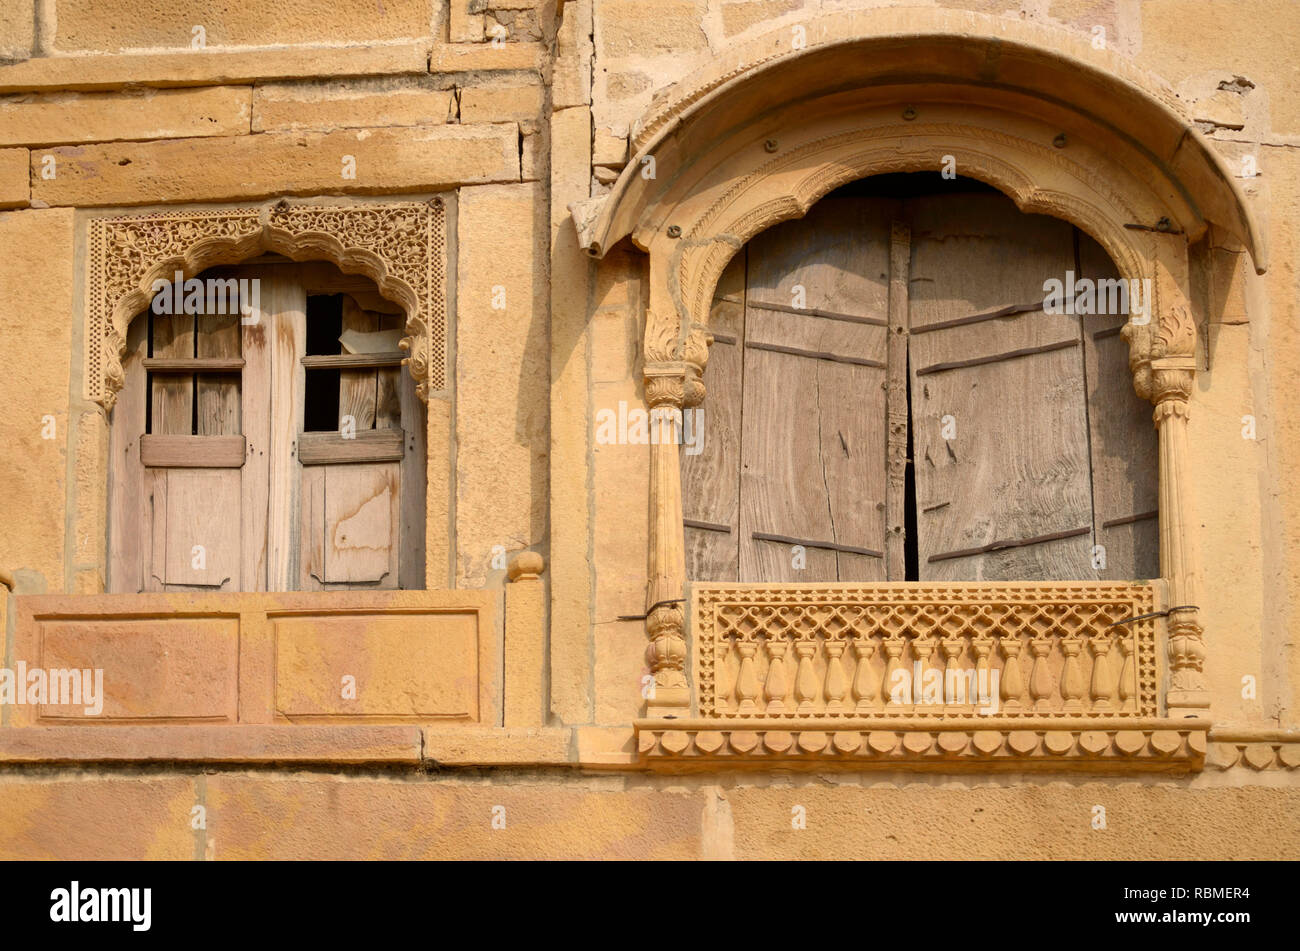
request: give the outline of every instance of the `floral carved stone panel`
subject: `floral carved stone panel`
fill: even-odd
[[[154,280],[171,280],[177,270],[189,278],[212,266],[236,263],[269,251],[297,260],[329,260],[346,273],[361,273],[374,280],[381,294],[403,306],[407,317],[402,347],[409,353],[406,362],[422,396],[445,389],[447,321],[445,300],[446,266],[445,206],[440,198],[427,201],[387,203],[297,203],[288,201],[234,208],[93,217],[89,223],[85,382],[86,396],[111,410],[123,382],[121,359],[127,326],[132,318],[149,304]]]

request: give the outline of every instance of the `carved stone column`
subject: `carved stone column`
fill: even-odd
[[[654,679],[653,690],[646,692],[646,716],[686,716],[691,703],[686,676],[687,649],[685,635],[685,552],[679,446],[683,423],[682,410],[700,404],[705,391],[700,379],[707,356],[707,337],[702,332],[693,332],[682,347],[687,359],[662,359],[673,356],[674,347],[648,346],[645,368],[645,392],[650,411],[651,438],[650,455],[650,532],[647,604],[647,663]]]
[[[1170,584],[1168,631],[1169,680],[1166,691],[1167,716],[1178,718],[1207,715],[1210,702],[1203,669],[1206,653],[1203,628],[1199,619],[1197,578],[1199,569],[1183,488],[1189,479],[1186,460],[1188,404],[1194,372],[1193,357],[1169,357],[1151,361],[1152,400],[1155,404],[1154,418],[1159,434],[1159,513],[1161,572]]]

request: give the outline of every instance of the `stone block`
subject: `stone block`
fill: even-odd
[[[26,145],[34,147],[63,144],[246,134],[250,127],[252,91],[247,87],[212,87],[195,89],[143,89],[112,93],[48,93],[9,98],[0,102],[0,145]]]
[[[450,115],[452,95],[450,91],[432,88],[427,80],[395,79],[378,79],[259,85],[254,92],[252,130],[256,132],[292,131],[436,125],[447,121]]]
[[[32,154],[36,197],[50,205],[105,205],[253,199],[324,192],[368,194],[439,190],[463,184],[519,180],[517,127],[505,124],[469,127],[437,126],[310,133],[275,133],[227,138],[186,139],[147,143],[57,147]],[[42,155],[54,155],[57,169],[53,180],[41,177]]]
[[[294,45],[301,44],[383,42],[430,35],[430,0],[386,0],[381,4],[338,4],[330,0],[310,0],[264,5],[214,5],[204,0],[59,0],[54,40],[57,51],[114,52],[130,49],[194,48],[194,26],[202,26],[205,47]]]

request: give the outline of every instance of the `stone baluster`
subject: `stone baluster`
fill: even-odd
[[[905,639],[900,635],[890,635],[883,640],[883,644],[887,657],[886,669],[884,675],[882,695],[887,705],[899,706],[895,702],[895,690],[905,682],[902,678],[896,676],[899,670],[906,672],[901,657],[906,645]],[[914,698],[902,694],[902,700],[910,703]]]
[[[1000,690],[1003,710],[1016,711],[1023,706],[1025,689],[1020,657],[1023,645],[1019,635],[1002,635],[997,639],[1004,658],[1000,682]]]
[[[875,640],[870,637],[859,637],[853,640],[854,653],[856,662],[852,692],[856,705],[856,713],[866,713],[876,709],[876,684],[872,674],[870,661],[875,651]]]
[[[915,636],[912,640],[912,650],[918,665],[914,667],[916,681],[912,683],[912,701],[914,705],[928,704],[937,699],[938,704],[942,704],[942,680],[939,685],[939,697],[935,697],[933,691],[927,698],[925,688],[929,671],[934,669],[933,660],[938,647],[938,639],[930,634]]]
[[[945,657],[943,681],[943,700],[945,704],[954,704],[958,689],[958,680],[964,680],[959,660],[965,647],[965,639],[960,636],[945,636],[940,639],[940,647]],[[966,698],[965,703],[974,703],[973,699]],[[964,693],[965,689],[964,684],[960,688]]]
[[[1079,713],[1084,710],[1083,698],[1086,687],[1081,663],[1079,656],[1083,645],[1082,638],[1074,636],[1061,637],[1061,644],[1065,657],[1060,680],[1060,690],[1064,711]]]
[[[823,644],[827,657],[827,668],[825,677],[824,694],[826,712],[838,712],[845,709],[844,699],[847,689],[847,679],[841,658],[847,645],[846,641],[828,638]]]
[[[1115,692],[1114,680],[1109,655],[1113,637],[1107,632],[1090,637],[1088,641],[1093,655],[1093,664],[1090,681],[1090,692],[1093,710],[1113,710],[1112,698]]]
[[[1046,711],[1051,709],[1052,703],[1053,684],[1047,658],[1051,651],[1053,639],[1049,634],[1031,637],[1029,644],[1033,659],[1030,676],[1029,691],[1036,711]]]
[[[1137,705],[1134,655],[1135,647],[1134,639],[1126,636],[1121,636],[1118,642],[1123,658],[1118,684],[1118,691],[1119,703],[1121,711],[1128,711],[1135,710]]]
[[[798,702],[796,711],[801,714],[810,714],[816,712],[819,695],[819,683],[814,670],[813,657],[817,649],[817,641],[811,637],[797,639],[795,643],[795,652],[798,658],[795,682],[795,697]]]
[[[769,666],[764,688],[764,696],[767,702],[766,709],[767,714],[777,714],[785,711],[785,699],[789,691],[784,662],[788,644],[783,636],[766,637],[766,646],[769,656]]]
[[[992,636],[984,634],[973,636],[970,641],[976,659],[975,666],[975,681],[977,696],[970,699],[970,703],[980,706],[994,703],[996,688],[992,681],[989,660],[994,644]]]
[[[752,640],[738,640],[735,645],[741,659],[734,689],[738,712],[743,713],[753,713],[758,709],[755,700],[758,695],[759,689],[754,658],[758,644]]]

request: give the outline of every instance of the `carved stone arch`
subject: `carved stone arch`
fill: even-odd
[[[279,202],[231,208],[93,217],[89,223],[87,334],[85,384],[87,397],[111,411],[123,382],[122,361],[128,323],[151,302],[155,280],[171,280],[178,270],[187,279],[213,266],[236,263],[265,252],[276,252],[296,261],[326,260],[345,273],[360,273],[372,279],[382,295],[402,306],[406,312],[405,336],[399,345],[409,353],[405,362],[423,399],[446,388],[445,209],[441,198],[425,202],[357,203]]]
[[[625,237],[649,255],[649,289],[644,346],[645,396],[654,413],[674,414],[705,399],[702,373],[707,360],[709,303],[728,260],[754,235],[784,220],[804,215],[814,202],[843,183],[884,173],[937,170],[954,155],[958,174],[982,180],[1007,194],[1022,211],[1067,219],[1097,240],[1126,279],[1149,281],[1148,320],[1124,325],[1135,389],[1154,404],[1160,444],[1160,559],[1169,599],[1167,715],[1200,716],[1209,703],[1202,667],[1206,651],[1196,603],[1198,565],[1185,496],[1187,422],[1197,345],[1188,262],[1188,249],[1215,225],[1241,242],[1262,274],[1267,262],[1259,228],[1221,158],[1205,143],[1166,84],[1062,31],[977,14],[899,10],[827,14],[806,22],[807,47],[793,49],[787,27],[729,51],[658,99],[633,129],[631,160],[608,195],[572,206],[580,245],[596,259]],[[646,711],[677,716],[691,701],[686,675],[681,481],[676,443],[665,439],[651,447],[647,660],[655,676],[655,697]]]
[[[1158,299],[1162,286],[1168,307],[1155,307],[1162,320],[1154,327],[1133,323],[1123,330],[1138,393],[1150,399],[1149,368],[1152,358],[1194,354],[1196,329],[1181,299],[1186,286],[1157,280],[1157,256],[1151,233],[1124,227],[1126,223],[1164,217],[1157,206],[1140,207],[1106,184],[1096,172],[1039,143],[978,126],[941,125],[938,129],[900,123],[867,130],[852,130],[808,143],[741,176],[695,220],[687,208],[675,206],[665,219],[692,221],[679,239],[650,239],[652,259],[660,248],[668,260],[666,298],[673,306],[656,308],[653,299],[646,334],[647,357],[673,351],[672,340],[695,376],[704,369],[695,356],[708,351],[695,344],[686,355],[686,339],[693,334],[707,340],[707,318],[716,283],[733,255],[757,235],[783,221],[802,216],[826,194],[847,183],[880,174],[932,170],[937,167],[935,149],[945,149],[962,155],[962,175],[982,181],[1006,193],[1023,213],[1051,215],[1073,223],[1098,241],[1126,280],[1148,280]],[[1065,181],[1052,186],[1033,173],[1037,162],[1067,176]],[[786,169],[796,165],[812,165],[809,173],[778,185]],[[916,139],[939,139],[939,144],[923,148]]]

